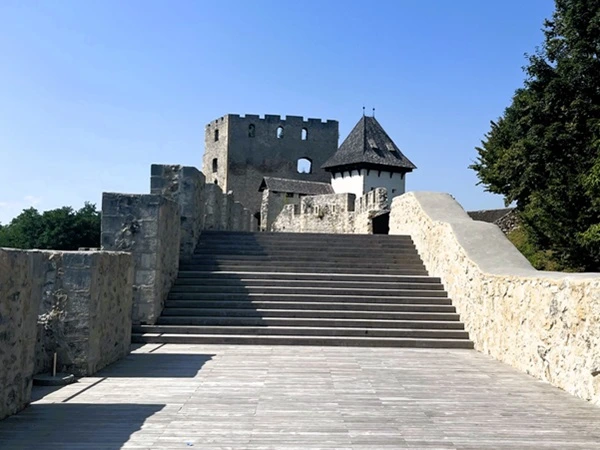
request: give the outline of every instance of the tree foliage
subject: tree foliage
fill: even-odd
[[[538,249],[551,251],[565,266],[585,270],[600,270],[600,0],[556,0],[553,17],[544,22],[544,43],[534,54],[529,56],[524,87],[516,91],[511,104],[500,119],[493,123],[477,151],[479,157],[471,167],[475,171],[487,191],[503,195],[507,205],[515,201],[529,239]]]
[[[76,250],[81,247],[100,247],[100,214],[96,209],[95,205],[86,202],[84,207],[76,211],[69,207],[64,207],[40,213],[34,208],[25,209],[22,213],[12,220],[8,225],[0,226],[0,247],[9,247],[27,249],[37,248],[41,249]]]

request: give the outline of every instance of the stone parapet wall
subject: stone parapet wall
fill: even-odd
[[[39,312],[35,373],[51,372],[54,351],[57,353],[58,371],[72,373],[78,376],[90,375],[128,354],[131,340],[133,275],[133,260],[131,254],[119,252],[59,252],[44,252],[46,259],[44,274],[44,287]]]
[[[353,194],[329,194],[303,197],[298,208],[293,204],[283,206],[282,210],[273,223],[270,231],[281,232],[306,232],[342,234],[372,234],[372,218],[376,215],[388,211],[387,192],[384,188],[377,188],[358,198]]]
[[[134,268],[133,307],[132,318],[134,324],[154,324],[162,311],[166,297],[177,275],[179,260],[180,238],[180,219],[179,204],[161,195],[147,194],[136,195],[132,194],[104,193],[102,204],[102,222],[101,241],[103,250],[132,252]]]
[[[179,205],[180,229],[180,258],[183,259],[191,256],[195,250],[201,231],[204,227],[205,214],[203,205],[204,201],[205,176],[196,168],[177,165],[163,165],[153,164],[151,168],[151,194],[157,194],[165,196]]]
[[[23,409],[30,401],[35,358],[36,324],[42,289],[43,259],[41,253],[27,252],[0,248],[0,420]]]
[[[572,274],[536,271],[505,237],[496,225],[473,221],[449,194],[414,191],[393,199],[390,216],[390,234],[407,234],[411,236],[430,274],[441,278],[477,349],[540,379],[548,382],[584,399],[600,404],[600,273]]]
[[[50,370],[54,351],[58,356],[58,369],[80,375],[89,375],[126,355],[130,347],[133,270],[132,257],[128,253],[106,252],[71,252],[0,249],[0,419],[17,412],[30,402],[33,374]]]

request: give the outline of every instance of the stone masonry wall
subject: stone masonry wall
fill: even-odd
[[[15,414],[26,406],[30,401],[35,358],[36,322],[41,295],[42,273],[42,257],[40,253],[26,252],[16,250],[0,249],[0,420],[9,415]]]
[[[205,176],[196,168],[177,165],[163,165],[153,164],[151,168],[151,194],[160,194],[176,202],[179,206],[180,228],[180,259],[189,258],[193,253],[197,244],[201,231],[204,227],[205,214],[203,205],[204,201]]]
[[[134,266],[133,303],[132,319],[134,324],[154,324],[162,311],[166,297],[177,275],[179,259],[180,239],[180,225],[179,204],[161,195],[145,194],[139,195],[111,193],[104,193],[102,205],[102,222],[101,241],[103,250],[127,251],[132,253]]]
[[[372,218],[376,215],[388,210],[387,199],[387,191],[383,188],[376,188],[358,199],[352,194],[331,194],[305,197],[301,200],[299,209],[292,204],[284,206],[272,225],[271,230],[278,232],[308,232],[342,234],[372,234]]]
[[[593,273],[573,274],[536,271],[505,237],[496,225],[473,221],[450,195],[430,192],[414,192],[397,197],[393,200],[390,216],[390,234],[407,234],[411,236],[430,274],[441,278],[477,349],[540,379],[548,382],[584,399],[600,404],[600,274]]]
[[[57,371],[72,373],[79,376],[90,375],[128,354],[131,340],[131,321],[133,276],[133,262],[131,254],[118,252],[43,252],[47,259],[44,268],[44,285],[39,312],[35,373],[51,372],[53,353],[57,353]]]
[[[30,402],[33,373],[50,370],[53,352],[58,352],[58,369],[81,375],[89,375],[129,353],[131,326],[131,310],[133,267],[131,254],[111,252],[70,252],[0,249],[0,419],[17,412]]]

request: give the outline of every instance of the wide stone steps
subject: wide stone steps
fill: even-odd
[[[289,318],[267,317],[227,317],[219,316],[215,317],[207,316],[161,316],[155,326],[145,326],[147,330],[157,326],[177,326],[186,325],[193,326],[212,325],[225,327],[234,326],[259,326],[264,327],[273,326],[296,327],[360,327],[377,329],[378,328],[405,328],[412,329],[416,328],[427,329],[464,329],[464,324],[457,320],[396,320],[374,319],[313,318]]]
[[[216,335],[227,334],[258,335],[309,336],[317,334],[321,336],[359,336],[392,337],[428,339],[461,339],[468,338],[468,334],[465,330],[393,328],[371,328],[349,327],[297,327],[275,326],[232,326],[228,327],[214,326],[138,326],[134,328],[134,332],[145,332],[146,329],[153,333],[160,334],[201,334]]]
[[[409,236],[329,235],[315,234],[207,232],[202,235],[195,254],[187,260],[181,262],[179,275],[166,300],[164,310],[156,325],[138,325],[133,330],[133,342],[296,345],[399,346],[454,348],[473,348],[472,343],[439,278],[429,276]]]

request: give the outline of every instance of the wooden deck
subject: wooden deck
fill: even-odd
[[[433,350],[381,348],[158,345],[148,344],[134,350],[127,358],[91,377],[61,389],[35,388],[35,402],[23,412],[0,422],[0,449],[212,449],[563,449],[600,448],[600,409],[472,350]]]

